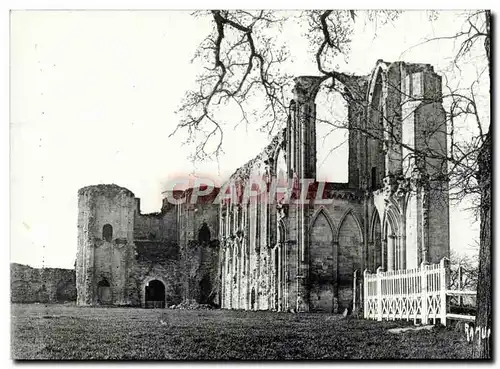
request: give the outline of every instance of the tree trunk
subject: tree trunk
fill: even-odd
[[[482,359],[491,359],[492,349],[491,342],[492,324],[492,319],[491,315],[492,309],[491,268],[491,171],[492,167],[491,162],[491,128],[483,143],[478,159],[479,169],[479,174],[478,183],[481,191],[480,214],[480,238],[479,267],[477,292],[476,318],[475,323],[473,347],[473,358]]]

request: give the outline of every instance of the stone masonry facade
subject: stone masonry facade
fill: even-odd
[[[11,303],[63,303],[67,302],[71,303],[76,301],[76,293],[75,270],[56,268],[33,268],[29,266],[15,263],[11,263],[10,267],[11,299]]]
[[[428,64],[387,63],[380,60],[369,76],[344,76],[341,84],[348,106],[349,152],[348,183],[316,182],[316,95],[325,78],[317,77],[297,77],[286,126],[260,154],[237,170],[222,187],[192,203],[173,204],[165,199],[159,213],[141,214],[138,198],[127,189],[114,185],[89,186],[79,190],[78,247],[76,270],[77,302],[80,306],[101,304],[147,306],[149,301],[161,300],[164,306],[189,301],[212,304],[226,309],[337,312],[352,308],[354,272],[417,268],[422,262],[435,263],[449,254],[449,223],[448,184],[446,180],[446,121],[442,106],[441,79]],[[255,177],[263,181],[268,189],[273,182],[293,183],[275,199],[264,192],[256,197],[247,199],[237,189],[226,199],[226,190],[249,187]],[[175,197],[189,199],[193,192],[189,189],[169,194]],[[295,184],[305,179],[310,180],[304,196]]]

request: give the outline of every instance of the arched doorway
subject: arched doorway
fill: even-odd
[[[98,297],[98,303],[101,304],[106,305],[111,303],[111,291],[110,284],[107,280],[107,279],[103,278],[102,280],[98,282]]]
[[[165,286],[161,281],[157,280],[152,280],[146,285],[145,290],[145,308],[165,308]]]

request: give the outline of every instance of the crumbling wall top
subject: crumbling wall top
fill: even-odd
[[[121,187],[115,184],[100,184],[98,185],[93,185],[84,187],[78,190],[78,195],[81,196],[85,194],[89,195],[98,196],[100,195],[108,197],[115,197],[120,194],[124,194],[131,197],[135,197],[134,193],[127,189],[128,188]]]
[[[269,144],[255,157],[237,169],[230,177],[227,182],[238,180],[248,180],[251,175],[252,170],[255,164],[260,161],[265,162],[273,159],[274,154],[277,149],[282,143],[284,138],[284,134],[287,129],[284,129],[274,136]]]

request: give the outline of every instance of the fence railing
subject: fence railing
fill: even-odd
[[[438,320],[445,326],[448,318],[471,320],[475,317],[449,313],[447,296],[460,294],[467,295],[474,295],[475,291],[449,291],[450,281],[450,268],[448,258],[443,258],[439,264],[432,264],[422,263],[419,268],[384,272],[379,267],[374,275],[365,270],[363,277],[363,309],[365,319],[372,319],[380,321],[402,319],[420,321],[423,325],[431,322],[435,325]]]

